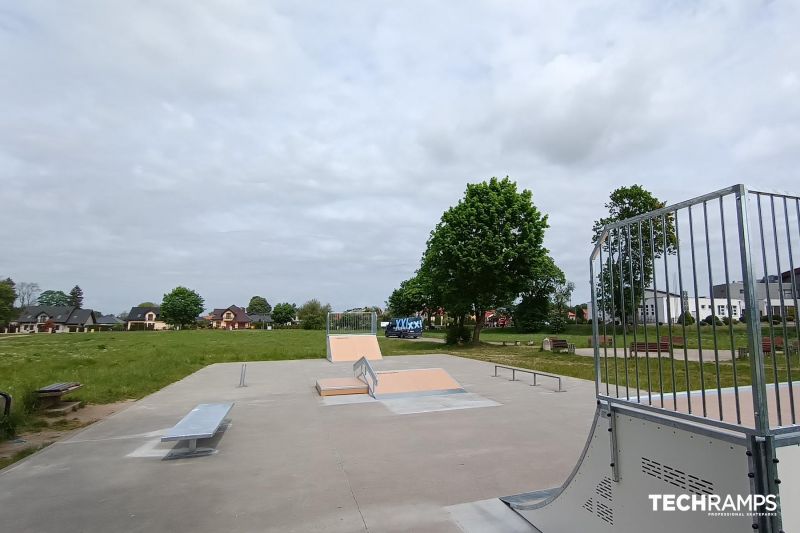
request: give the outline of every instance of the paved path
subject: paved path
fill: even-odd
[[[686,355],[689,361],[700,362],[700,350],[690,348],[686,350]],[[713,349],[702,349],[703,362],[715,362],[715,353]],[[718,350],[719,361],[730,361],[732,357],[732,350]],[[594,350],[591,348],[576,348],[576,354],[581,356],[594,357]],[[684,352],[683,348],[677,348],[673,350],[674,359],[684,361]],[[658,352],[651,352],[647,354],[641,352],[637,355],[641,358],[648,356],[652,359],[658,359]],[[626,354],[622,347],[618,347],[616,353],[616,357],[623,358]],[[615,356],[613,348],[608,348],[608,355],[609,359]],[[669,358],[670,354],[662,351],[661,358]],[[601,349],[601,358],[604,354],[603,349]],[[627,356],[631,356],[630,352],[628,352]]]

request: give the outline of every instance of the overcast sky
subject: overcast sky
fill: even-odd
[[[0,226],[3,230],[0,275],[66,291],[78,283],[85,291],[85,306],[116,313],[145,300],[157,301],[177,284],[198,290],[209,308],[245,304],[253,294],[299,304],[314,296],[338,309],[383,304],[391,291],[417,268],[427,237],[445,209],[459,201],[468,183],[506,174],[533,192],[534,203],[550,216],[545,245],[576,286],[575,303],[588,299],[588,262],[592,221],[604,215],[604,204],[612,188],[638,183],[671,203],[736,183],[800,192],[800,4],[796,2],[633,2],[571,1],[451,2],[143,1],[139,2],[0,0]]]

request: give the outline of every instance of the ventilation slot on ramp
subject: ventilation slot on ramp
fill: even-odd
[[[691,493],[698,494],[714,494],[714,483],[678,469],[642,456],[641,464],[643,473]]]

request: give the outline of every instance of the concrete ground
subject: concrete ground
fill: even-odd
[[[238,388],[240,364],[214,364],[137,402],[121,412],[0,472],[0,529],[14,533],[171,531],[178,532],[250,532],[461,531],[451,510],[462,504],[560,485],[574,466],[587,436],[595,406],[593,383],[567,378],[564,393],[555,393],[546,380],[538,387],[493,376],[492,364],[462,358],[437,355],[389,357],[374,364],[377,370],[444,367],[470,394],[469,401],[425,399],[392,405],[386,401],[333,401],[319,397],[313,387],[318,378],[352,375],[352,365],[312,360],[248,363],[246,388]],[[161,443],[159,437],[198,403],[235,401],[227,430],[199,446],[214,446],[219,452],[205,457],[163,460],[175,443]],[[494,520],[488,513],[472,512],[483,520]]]

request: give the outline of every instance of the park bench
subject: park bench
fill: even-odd
[[[605,346],[614,346],[614,336],[598,336],[598,346],[602,347]],[[593,348],[593,338],[589,336],[588,341],[588,346]]]
[[[660,340],[661,343],[666,343],[670,344],[674,347],[684,347],[684,338],[681,336],[671,336],[673,337],[666,336],[662,336]]]
[[[635,342],[630,344],[630,349],[631,353],[646,352],[644,353],[653,352],[665,352],[669,353],[671,351],[669,342],[662,342]]]
[[[569,351],[570,349],[569,343],[563,339],[550,339],[551,346],[551,350],[555,352],[559,350],[559,352],[564,350]]]
[[[62,397],[67,394],[82,388],[82,384],[75,382],[64,382],[62,383],[54,383],[36,390],[35,393],[39,402],[39,406],[46,409],[64,411],[73,410],[80,402],[72,402],[62,405]]]
[[[782,351],[784,348],[784,341],[783,337],[774,337],[774,351],[771,338],[767,337],[762,337],[762,350],[765,355],[773,353],[775,351]]]
[[[206,448],[197,449],[197,440],[211,438],[218,432],[225,418],[233,407],[234,403],[219,403],[215,404],[199,404],[161,437],[161,442],[178,441],[189,441],[188,449],[180,450],[174,450],[165,458],[169,459],[180,457],[206,455],[214,453],[214,449]]]

